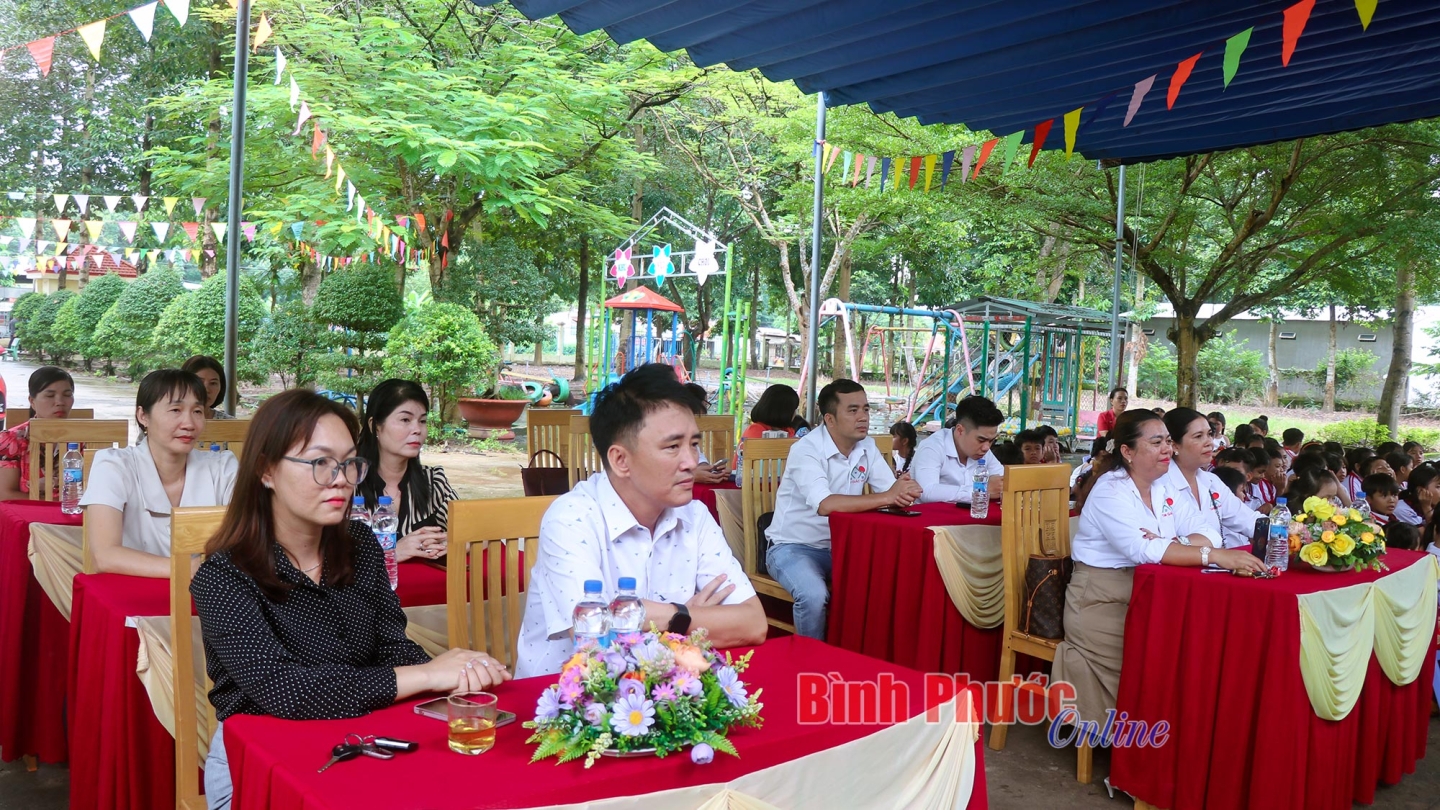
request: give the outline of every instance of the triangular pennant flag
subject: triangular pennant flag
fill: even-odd
[[[966,182],[972,162],[976,150],[976,146],[972,145],[964,148],[962,154],[961,183]]]
[[[1114,99],[1118,97],[1120,91],[1112,91],[1093,105],[1093,109],[1088,117],[1084,118],[1076,134],[1082,134],[1105,110]]]
[[[1171,78],[1167,95],[1167,109],[1172,109],[1184,84],[1188,79],[1203,51],[1179,63]]]
[[[276,77],[274,83],[275,86],[279,86],[281,82],[283,75],[287,65],[287,60],[280,48],[276,46],[275,50],[276,56]]]
[[[1053,118],[1036,125],[1032,149],[1027,166],[1032,167],[1035,160],[1043,146],[1053,125],[1054,120]]]
[[[36,247],[37,253],[45,253],[49,251],[51,246],[53,243],[47,240],[36,240]]]
[[[126,249],[124,254],[126,260],[133,263],[133,261],[138,252],[136,249]]]
[[[1223,76],[1223,85],[1227,88],[1238,71],[1239,64],[1241,57],[1248,46],[1249,41],[1254,29],[1251,27],[1227,39],[1223,60],[1222,70]]]
[[[162,244],[167,240],[170,223],[164,223],[156,222],[151,224],[152,228],[156,236],[158,241]]]
[[[60,241],[64,241],[67,237],[71,224],[71,220],[67,219],[51,219],[52,228]]]
[[[53,197],[54,203],[58,214],[64,214],[64,209],[69,199],[69,195],[63,194],[55,194]]]
[[[822,174],[828,172],[828,166],[830,162],[831,154],[834,149],[828,142],[821,141],[820,144],[822,151],[821,160]]]
[[[951,171],[955,154],[955,150],[949,150],[942,155],[942,173],[941,190],[943,191],[948,180],[948,177]]]
[[[35,227],[37,220],[33,218],[17,217],[15,220],[17,224],[26,238],[33,237]]]
[[[258,53],[258,50],[271,35],[273,30],[266,14],[262,13],[262,17],[257,27],[251,52]]]
[[[1067,161],[1071,158],[1073,151],[1083,109],[1083,108],[1077,108],[1065,114],[1063,122],[1064,126],[1065,152]]]
[[[198,216],[202,215],[207,198],[196,197],[192,197],[192,205],[196,215]]]
[[[300,239],[302,235],[304,222],[296,222],[291,224],[291,229],[295,239]]]
[[[1002,174],[1007,172],[1018,152],[1018,148],[1024,135],[1024,129],[1008,135],[1005,139],[1004,158],[1003,163]]]
[[[208,258],[214,258],[216,254],[215,250],[209,249],[205,249],[204,253]]]
[[[1303,31],[1313,10],[1315,0],[1303,0],[1285,9],[1282,33],[1282,66],[1287,66]]]
[[[937,157],[934,153],[924,157],[925,180],[924,191],[929,192],[931,187],[933,174]]]
[[[414,214],[418,223],[419,232],[423,234],[426,230],[426,219],[423,213],[418,211]]]
[[[95,243],[99,241],[103,229],[104,221],[94,220],[96,221],[87,221],[84,223],[91,242]]]
[[[346,185],[347,199],[347,211],[351,211],[354,206],[356,193],[356,189],[353,183],[347,181]]]
[[[1135,85],[1122,127],[1128,127],[1157,78],[1158,73],[1139,82]]]
[[[28,43],[26,47],[39,68],[42,76],[47,76],[50,71],[52,62],[55,37],[53,36]]]
[[[903,160],[897,159],[892,165],[892,176],[891,180],[892,184],[891,191],[898,191],[901,186],[901,180]]]
[[[199,222],[182,222],[182,227],[192,242],[198,241],[199,229]]]
[[[7,247],[14,241],[15,237],[9,236],[0,236],[0,246]]]
[[[146,252],[147,261],[153,264],[157,259],[161,251],[154,249],[152,249]]]
[[[843,184],[846,170],[850,164],[852,153],[846,150],[841,156],[843,158],[840,160],[841,168],[841,181]],[[834,156],[832,155],[832,161]]]
[[[102,19],[80,27],[77,30],[95,59],[98,63],[107,23],[107,19]]]
[[[73,196],[80,213],[83,217],[87,212],[90,195],[82,195],[78,194]]]
[[[26,196],[25,192],[10,191],[6,193],[8,198],[11,200],[16,201],[24,200]]]
[[[211,223],[211,228],[218,241],[223,243],[228,232],[228,224],[221,222]]]
[[[300,89],[292,73],[290,80],[290,88],[289,101],[292,112],[296,110],[300,99]]]
[[[149,196],[145,195],[132,195],[131,198],[137,212],[143,212],[145,209],[148,202]]]
[[[173,211],[179,199],[178,197],[164,197],[162,199],[166,212],[167,216],[173,215]]]
[[[320,146],[324,145],[327,138],[326,133],[319,126],[318,118],[313,122],[312,151],[312,159],[317,158]]]
[[[922,159],[920,156],[914,156],[910,158],[909,177],[909,188],[913,190],[917,181]]]
[[[119,226],[128,243],[133,244],[135,239],[137,227],[137,223],[133,221],[120,221]]]
[[[981,144],[980,155],[975,167],[974,177],[978,177],[994,148],[1000,139],[996,138]]]
[[[883,193],[889,180],[892,158],[886,157],[881,159],[881,171],[879,191]]]
[[[153,32],[154,18],[158,2],[151,2],[129,11],[128,15],[141,34],[145,42],[149,42]]]
[[[291,133],[292,137],[299,135],[305,122],[311,117],[311,112],[307,102],[302,101],[300,107],[297,123],[293,132]]]
[[[256,236],[256,225],[252,222],[242,222],[241,224],[242,230],[248,242],[254,243],[253,242]]]
[[[112,213],[114,212],[121,198],[117,195],[109,195],[103,197],[108,211]]]
[[[867,164],[865,180],[865,188],[869,189],[871,185],[872,176],[876,167],[877,157],[872,155],[867,157]]]
[[[100,252],[92,253],[90,258],[94,261],[97,269],[103,269],[105,254]]]
[[[346,174],[343,166],[337,166],[336,181],[335,192],[339,194],[344,185]]]
[[[1355,5],[1362,24],[1362,30],[1367,30],[1376,9],[1378,0],[1355,0]]]
[[[331,175],[332,167],[335,157],[334,152],[328,144],[325,147],[325,161],[326,171],[324,176],[327,180]]]
[[[190,0],[165,0],[165,6],[176,19],[180,26],[184,26],[188,19]]]

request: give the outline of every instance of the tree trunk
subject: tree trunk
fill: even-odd
[[[1405,401],[1406,388],[1411,369],[1415,300],[1414,266],[1406,261],[1398,267],[1396,280],[1398,290],[1394,313],[1393,342],[1392,355],[1379,402],[1378,422],[1389,429],[1391,440],[1399,440],[1399,423]]]
[[[1267,364],[1268,376],[1266,388],[1265,403],[1268,407],[1279,407],[1279,373],[1277,353],[1279,326],[1279,317],[1276,315],[1271,317],[1269,326],[1267,350]]]
[[[586,372],[586,321],[588,304],[590,251],[588,235],[582,235],[580,240],[579,257],[578,301],[575,334],[575,358],[570,389],[572,403],[578,403],[584,399],[584,388]]]
[[[301,259],[299,268],[301,276],[302,298],[304,305],[308,308],[313,306],[323,275],[317,263],[310,256],[306,256]]]
[[[853,359],[849,357],[846,324],[846,320],[836,316],[832,321],[832,377],[852,377],[850,366]],[[848,256],[842,260],[837,281],[838,285],[836,296],[840,301],[848,301],[850,296],[851,264]],[[855,323],[849,323],[849,335],[853,340]],[[854,375],[858,383],[858,368],[857,368]]]
[[[1329,335],[1323,408],[1323,412],[1334,412],[1336,404],[1336,369],[1337,347],[1337,329],[1336,306],[1332,303],[1329,307]]]
[[[1130,340],[1126,343],[1127,369],[1127,391],[1138,393],[1138,369],[1143,358],[1145,339],[1141,323],[1135,322],[1130,325]],[[1133,307],[1138,310],[1144,299],[1145,283],[1145,274],[1136,272],[1136,283]]]
[[[1195,326],[1195,318],[1193,314],[1177,310],[1175,324],[1169,336],[1176,346],[1177,352],[1177,369],[1176,406],[1181,407],[1196,408],[1198,397],[1197,362],[1201,343],[1200,337]]]

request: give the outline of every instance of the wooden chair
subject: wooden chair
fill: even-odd
[[[192,577],[192,555],[203,555],[208,542],[218,529],[227,507],[186,507],[173,510],[171,524],[171,547],[170,598],[171,640],[174,657],[173,693],[175,722],[176,810],[206,810],[206,802],[199,789],[199,773],[204,764],[199,761],[198,717],[194,661],[190,585]],[[212,732],[215,726],[213,708],[209,708],[207,726]],[[210,684],[207,676],[205,683],[207,690]]]
[[[1022,654],[1053,662],[1059,640],[1031,636],[1019,628],[1025,607],[1025,571],[1029,556],[1053,553],[1067,558],[1070,554],[1069,481],[1070,467],[1064,464],[1009,466],[1004,477],[1004,504],[1001,527],[1005,612],[999,682],[1007,683],[1015,673],[1017,655]],[[1093,780],[1093,748],[1083,744],[1078,749],[1077,780],[1087,785]],[[1008,724],[992,725],[989,746],[995,750],[1003,750],[1008,734]]]
[[[594,473],[602,469],[601,461],[589,433],[589,417],[575,415],[569,419],[569,445],[566,457],[568,462],[570,487],[574,488],[578,482],[586,479]]]
[[[548,455],[535,458],[532,463],[540,467],[563,466],[568,463],[570,440],[570,424],[572,417],[579,416],[580,411],[572,409],[544,409],[530,408],[527,412],[527,455],[533,457],[538,450],[548,450],[556,454],[561,461],[558,463]]]
[[[518,659],[518,642],[525,605],[525,591],[521,587],[522,550],[525,587],[529,585],[535,560],[541,520],[555,496],[452,501],[449,506],[447,560],[447,617],[449,646],[484,651],[513,670]],[[480,554],[471,555],[474,545],[482,546]]]
[[[702,415],[696,417],[701,434],[701,449],[710,463],[732,459],[735,447],[735,417],[728,415]]]
[[[758,525],[760,516],[775,510],[776,496],[790,450],[796,440],[791,438],[775,439],[751,438],[745,440],[742,477],[742,519],[744,535],[744,570],[758,593],[793,603],[793,597],[778,581],[767,575],[759,573],[759,555],[764,544]],[[794,633],[794,625],[771,618],[770,624]]]
[[[242,453],[244,443],[252,420],[206,420],[205,425],[197,437],[196,449],[207,450],[211,444],[220,444],[222,448],[231,451],[238,459]]]
[[[17,404],[12,408],[7,408],[4,415],[4,429],[10,429],[24,423],[29,420],[29,409],[28,405]],[[94,419],[94,408],[75,408],[70,411],[68,418],[79,420],[89,420]]]
[[[31,499],[49,501],[58,498],[58,483],[60,479],[62,459],[67,442],[76,442],[86,445],[83,473],[88,479],[90,465],[97,450],[112,446],[125,447],[129,437],[129,423],[124,420],[38,419],[30,420],[29,433],[29,494]]]
[[[892,453],[893,451],[893,435],[888,433],[871,436],[885,461],[891,468],[893,473],[895,469],[895,465]]]

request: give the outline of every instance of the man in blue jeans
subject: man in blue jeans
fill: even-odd
[[[834,512],[862,512],[889,506],[907,508],[921,496],[921,488],[905,473],[897,479],[869,435],[870,407],[863,387],[851,380],[839,379],[821,389],[817,404],[824,422],[793,444],[778,492],[773,520],[766,532],[770,544],[766,559],[768,569],[795,599],[794,612],[796,631],[802,636],[825,639],[831,560],[828,515]],[[873,494],[863,494],[867,483]]]

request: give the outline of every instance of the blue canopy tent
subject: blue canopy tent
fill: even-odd
[[[1024,3],[995,0],[743,0],[727,4],[705,0],[510,0],[531,20],[556,15],[577,34],[602,30],[619,43],[645,39],[663,51],[685,50],[696,65],[758,70],[772,81],[791,80],[806,93],[817,92],[816,169],[813,266],[820,266],[821,153],[826,105],[866,104],[875,110],[932,123],[960,124],[1002,135],[1025,130],[1024,141],[1033,141],[1036,123],[1056,122],[1046,147],[1062,147],[1063,115],[1083,106],[1075,150],[1089,159],[1120,161],[1121,205],[1126,164],[1440,116],[1440,4],[1389,0],[1280,0],[1273,2],[1230,0],[1030,0]],[[1236,74],[1226,87],[1222,70],[1228,38],[1253,28]],[[1178,64],[1199,55],[1173,106],[1166,97]],[[1126,119],[1135,85],[1152,76],[1155,82],[1127,126]],[[1287,20],[1305,19],[1286,65],[1282,58]],[[810,330],[809,415],[813,418],[816,333]],[[818,273],[810,293],[811,323],[818,322]],[[1112,328],[1112,373],[1117,372],[1118,320]],[[1117,239],[1116,315],[1119,307],[1119,244]],[[484,6],[500,0],[473,0]]]

